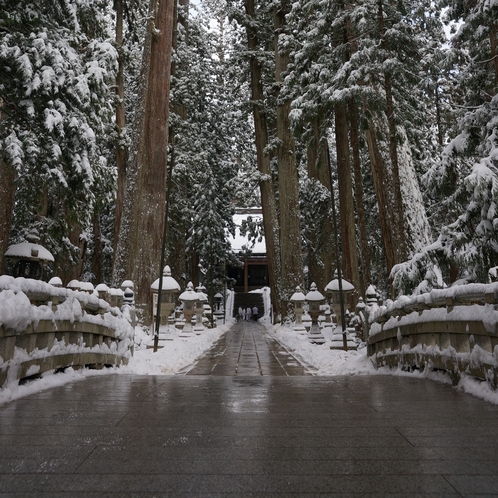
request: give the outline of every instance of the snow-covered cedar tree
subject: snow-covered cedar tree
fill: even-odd
[[[199,13],[189,17],[187,39],[184,26],[179,23],[177,49],[174,55],[175,69],[171,79],[170,112],[170,128],[174,137],[174,147],[170,148],[170,161],[173,166],[173,190],[171,194],[170,229],[168,260],[181,261],[182,256],[195,254],[201,266],[206,270],[205,283],[210,297],[224,287],[225,266],[233,257],[227,235],[234,232],[233,217],[234,210],[232,200],[238,168],[236,142],[237,127],[234,123],[237,117],[237,110],[232,106],[223,77],[224,61],[219,55],[219,32],[209,30],[208,19]],[[184,268],[185,279],[196,280],[198,268],[197,264]]]
[[[5,0],[0,11],[0,94],[3,104],[0,132],[0,148],[3,160],[14,166],[17,174],[15,184],[15,206],[12,231],[13,241],[23,238],[23,234],[35,224],[38,228],[43,242],[56,256],[56,270],[70,276],[75,264],[80,264],[82,241],[79,236],[87,229],[98,191],[114,189],[114,172],[103,156],[100,141],[110,130],[114,99],[110,87],[114,82],[117,53],[112,43],[105,14],[106,1],[85,0],[58,2],[43,0],[35,3],[23,0]],[[100,182],[105,188],[95,188]]]
[[[489,268],[496,266],[498,259],[498,217],[496,211],[498,199],[498,100],[497,27],[498,5],[487,2],[468,4],[457,2],[452,4],[448,12],[448,21],[463,19],[463,23],[451,41],[447,59],[450,65],[447,74],[453,78],[453,87],[461,90],[453,98],[454,105],[453,118],[455,135],[445,137],[446,143],[439,161],[431,167],[423,178],[434,202],[433,213],[439,224],[437,241],[421,250],[424,257],[446,270],[444,277],[447,284],[465,275],[473,281],[487,282]],[[408,264],[413,267],[419,254]]]

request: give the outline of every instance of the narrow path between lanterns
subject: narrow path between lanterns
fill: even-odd
[[[198,361],[192,369],[188,370],[187,375],[251,376],[293,376],[312,375],[310,368],[300,362],[286,350],[275,340],[265,334],[266,330],[264,326],[257,322],[247,321],[242,321],[234,324],[230,329],[213,347],[205,356]]]

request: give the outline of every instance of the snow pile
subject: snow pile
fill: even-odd
[[[231,322],[211,329],[206,329],[200,334],[189,338],[185,340],[178,337],[176,332],[171,333],[173,340],[160,341],[160,349],[154,353],[152,348],[153,342],[153,338],[145,333],[141,327],[137,326],[135,330],[135,351],[127,366],[120,367],[119,373],[129,373],[141,375],[173,375],[185,369],[194,364],[228,329],[231,325]]]
[[[290,327],[286,325],[279,325],[269,329],[269,333],[283,345],[295,356],[316,369],[315,375],[344,375],[371,374],[376,372],[375,368],[367,356],[367,350],[365,346],[357,351],[353,350],[346,351],[329,349],[332,342],[332,327],[324,327],[321,331],[327,341],[322,345],[317,345],[309,342],[307,335],[299,335]]]

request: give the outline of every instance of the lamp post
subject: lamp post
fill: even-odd
[[[296,317],[296,321],[294,326],[294,330],[297,334],[302,335],[307,335],[306,328],[305,328],[302,322],[302,317],[304,309],[304,304],[306,300],[306,296],[304,294],[301,290],[300,286],[297,286],[295,293],[291,296],[290,300],[294,305],[294,310]]]
[[[191,319],[195,312],[196,304],[198,297],[197,293],[194,291],[192,282],[189,282],[186,289],[179,297],[183,304],[183,312],[185,319],[185,324],[181,333],[179,336],[182,338],[188,338],[193,336]]]
[[[166,265],[163,270],[161,282],[159,278],[154,281],[151,286],[151,290],[153,303],[152,312],[152,330],[157,331],[154,335],[154,343],[160,339],[159,338],[160,325],[165,325],[166,329],[162,339],[169,340],[173,339],[168,323],[168,319],[175,307],[176,301],[176,296],[181,289],[177,281],[171,275],[170,267]],[[156,351],[157,345],[154,344],[154,350]]]
[[[326,298],[318,291],[315,283],[313,282],[308,293],[305,297],[309,305],[309,313],[312,319],[312,322],[309,334],[309,341],[316,344],[325,344],[325,339],[320,329],[318,322],[318,318],[320,311],[320,305]]]

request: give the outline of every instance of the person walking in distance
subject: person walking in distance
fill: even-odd
[[[258,319],[258,309],[255,305],[252,309],[252,316],[254,321],[257,321]]]
[[[246,310],[246,320],[249,321],[251,320],[251,309],[249,306]]]
[[[240,306],[239,305],[238,312],[238,318],[237,316],[238,321],[239,321],[243,320],[244,316],[243,318],[243,311],[244,311],[242,307]]]

